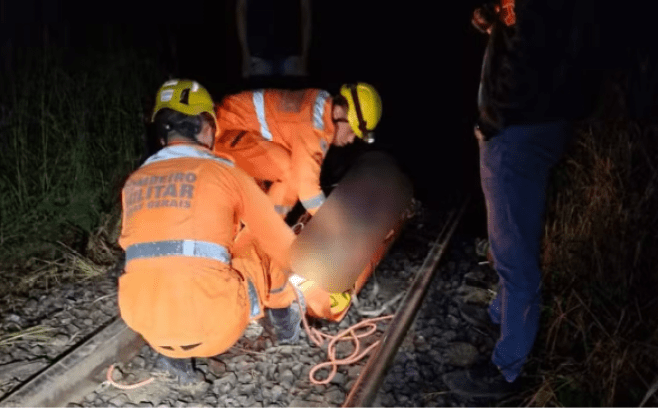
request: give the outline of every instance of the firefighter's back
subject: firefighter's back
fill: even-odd
[[[168,347],[187,346],[208,341],[208,337],[240,335],[248,321],[248,308],[244,308],[246,289],[243,278],[230,267],[232,242],[237,230],[237,216],[240,206],[240,194],[235,178],[235,169],[231,160],[215,156],[198,147],[187,145],[166,147],[150,159],[127,180],[123,193],[124,212],[121,245],[126,251],[126,269],[119,281],[119,303],[122,317],[128,325],[165,353]],[[217,322],[228,317],[231,322]]]

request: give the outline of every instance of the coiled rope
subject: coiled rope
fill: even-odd
[[[120,384],[116,382],[112,379],[112,374],[116,365],[113,364],[109,366],[106,377],[106,382],[111,385],[117,388],[124,390],[130,390],[138,388],[149,384],[155,380],[154,376],[150,378],[135,384],[128,385],[126,384]]]
[[[297,301],[303,314],[302,319],[305,330],[310,340],[319,347],[323,346],[328,339],[327,347],[328,361],[317,364],[309,371],[309,378],[312,384],[320,385],[329,384],[337,372],[338,366],[354,364],[360,360],[380,344],[381,340],[377,340],[360,353],[361,347],[360,339],[364,338],[371,335],[377,330],[377,326],[379,322],[392,319],[394,315],[383,316],[365,319],[347,328],[335,335],[326,334],[315,328],[310,327],[307,320],[301,304]],[[345,358],[336,359],[336,347],[338,342],[352,340],[354,348],[353,352]],[[315,376],[319,370],[330,367],[331,370],[326,378],[322,380],[318,380]],[[400,293],[382,306],[380,313],[390,305],[396,302],[402,297],[403,293]],[[357,330],[367,328],[366,332],[357,333]]]

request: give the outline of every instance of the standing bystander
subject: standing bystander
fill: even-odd
[[[242,78],[247,79],[254,77],[289,76],[307,76],[308,70],[308,58],[311,35],[311,9],[310,0],[237,0],[236,15],[237,28],[242,55]]]
[[[541,306],[541,288],[540,249],[546,200],[546,193],[550,170],[560,158],[571,136],[571,121],[583,115],[582,73],[579,69],[576,51],[581,35],[574,12],[583,3],[564,0],[525,0],[515,5],[513,0],[501,0],[488,3],[475,11],[472,24],[489,38],[483,61],[478,99],[479,117],[474,131],[479,143],[481,184],[486,204],[489,242],[495,269],[499,277],[499,291],[486,312],[467,306],[462,307],[462,313],[469,322],[491,322],[500,326],[500,335],[495,345],[490,361],[467,370],[444,374],[444,382],[454,392],[465,397],[498,398],[518,391],[520,383],[519,376],[535,341],[539,325]]]

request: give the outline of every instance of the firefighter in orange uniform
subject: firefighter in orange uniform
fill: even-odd
[[[243,92],[226,97],[217,108],[218,130],[214,150],[217,154],[229,154],[238,165],[257,180],[273,182],[268,192],[277,212],[284,218],[299,200],[310,215],[314,215],[326,198],[320,186],[320,173],[322,164],[330,145],[344,146],[353,142],[358,137],[371,144],[374,140],[372,133],[381,118],[382,107],[381,98],[373,86],[364,83],[342,85],[338,96],[332,97],[326,90],[310,89],[294,91],[278,89],[265,89]],[[350,293],[327,293],[312,282],[295,276],[291,279],[304,294],[309,315],[338,322],[344,317],[351,303]],[[392,234],[374,255],[372,260],[357,279],[353,293],[358,293],[393,241]]]
[[[251,177],[238,168],[229,156],[211,152],[216,124],[212,98],[199,83],[188,80],[169,80],[159,89],[152,118],[158,136],[164,148],[150,158],[128,178],[122,192],[123,220],[120,244],[126,252],[125,273],[120,277],[118,300],[121,315],[129,327],[140,334],[158,352],[170,361],[191,363],[191,357],[210,357],[224,352],[237,341],[250,321],[268,313],[276,329],[279,343],[294,343],[299,337],[301,315],[296,301],[303,305],[303,298],[286,279],[290,276],[289,250],[295,235],[275,212],[268,199]]]
[[[326,198],[320,186],[320,170],[330,145],[343,146],[353,142],[357,136],[368,142],[373,142],[372,131],[380,121],[382,106],[380,96],[371,85],[364,83],[341,86],[339,95],[332,97],[326,90],[308,89],[295,91],[276,89],[265,89],[243,92],[226,97],[216,110],[219,127],[214,150],[219,153],[228,153],[240,167],[256,179],[274,182],[268,192],[277,212],[284,217],[299,200],[309,214],[314,215]]]

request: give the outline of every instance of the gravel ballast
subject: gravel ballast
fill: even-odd
[[[153,383],[131,390],[118,389],[104,382],[82,400],[69,403],[73,407],[334,407],[342,405],[368,357],[352,365],[340,366],[330,383],[319,386],[310,382],[309,373],[314,366],[327,360],[326,344],[317,348],[302,331],[300,343],[292,346],[276,346],[270,328],[265,321],[251,325],[237,344],[223,354],[209,359],[195,359],[195,368],[204,379],[196,385],[179,385],[176,380],[153,369],[157,354],[146,345],[129,363],[116,365],[113,378],[117,383],[132,384],[153,377]],[[491,296],[496,274],[475,254],[475,238],[461,233],[458,229],[437,270],[418,314],[399,350],[374,403],[378,407],[453,407],[482,405],[478,402],[464,400],[450,393],[441,378],[442,374],[488,358],[494,343],[492,338],[469,325],[460,315],[459,306],[464,301],[483,303]],[[33,289],[25,296],[11,297],[11,305],[3,305],[0,311],[0,336],[34,327],[44,328],[46,338],[28,337],[0,346],[0,399],[33,375],[46,367],[60,355],[108,324],[118,315],[116,297],[117,275],[115,271],[97,279]],[[338,324],[311,319],[311,325],[332,335],[368,317],[392,315],[401,302],[400,295],[410,284],[437,236],[445,216],[419,206],[417,213],[406,225],[401,235],[358,296],[346,317]],[[362,339],[362,348],[381,337],[389,321],[382,321],[375,335]],[[352,343],[344,342],[337,347],[338,359],[352,353]],[[321,369],[315,379],[324,379],[330,369]]]

